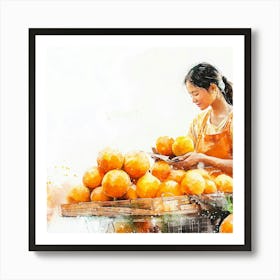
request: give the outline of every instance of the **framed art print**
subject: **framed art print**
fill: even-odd
[[[40,251],[149,250],[176,251],[190,250],[209,251],[251,251],[251,29],[232,29],[29,29],[29,251]]]

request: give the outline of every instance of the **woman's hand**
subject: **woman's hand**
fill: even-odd
[[[197,166],[197,165],[199,162],[203,162],[205,158],[205,155],[201,153],[191,152],[181,156],[181,161],[171,163],[172,166],[177,169],[183,169],[187,170]]]
[[[174,168],[188,170],[188,169],[197,168],[198,163],[202,163],[207,166],[211,166],[229,175],[230,176],[232,176],[233,170],[233,160],[231,159],[223,159],[210,156],[205,154],[193,152],[191,152],[179,157],[179,161],[170,163]]]

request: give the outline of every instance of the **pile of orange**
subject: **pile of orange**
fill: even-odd
[[[140,197],[143,190],[141,192],[141,182],[135,185],[134,182],[138,182],[140,178],[144,177],[148,172],[154,179],[159,181],[158,179],[149,173],[150,165],[150,161],[148,157],[144,152],[138,151],[130,152],[124,155],[117,150],[110,148],[106,148],[99,152],[97,159],[97,166],[92,167],[85,171],[82,178],[82,184],[71,188],[68,194],[68,202],[72,203],[92,201],[107,201],[115,199],[134,199]],[[140,195],[137,194],[137,188],[140,193]]]
[[[175,182],[178,183],[181,194],[187,194],[197,195],[214,193],[218,191],[228,193],[233,193],[233,180],[230,176],[223,174],[217,176],[213,176],[204,169],[180,170],[174,169],[165,162],[160,161],[156,161],[152,167],[151,172],[155,176],[160,180],[165,187],[162,187],[162,189],[166,188],[166,184],[175,186]],[[174,139],[167,136],[161,136],[156,141],[156,151],[158,154],[167,155],[171,157],[184,155],[185,154],[194,151],[194,144],[192,139],[188,136],[180,136]],[[171,195],[172,191],[159,191],[158,194],[162,196],[167,196]],[[177,191],[175,195],[180,195]]]
[[[68,201],[72,203],[78,202],[95,201],[104,201],[120,199],[153,198],[158,197],[187,195],[192,194],[197,195],[214,193],[218,191],[225,192],[233,192],[233,182],[232,177],[222,174],[216,177],[211,176],[206,170],[200,169],[193,169],[188,171],[175,169],[165,161],[157,160],[151,165],[148,155],[141,151],[132,151],[124,155],[120,151],[110,148],[106,148],[98,153],[97,160],[97,165],[86,170],[82,178],[82,184],[72,188],[68,194]],[[182,155],[186,153],[194,151],[194,145],[192,139],[187,136],[180,136],[174,139],[167,136],[161,136],[156,140],[155,151],[160,154],[171,157]]]

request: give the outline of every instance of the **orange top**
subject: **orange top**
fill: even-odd
[[[217,127],[211,124],[209,119],[211,110],[207,110],[198,115],[193,121],[190,127],[189,132],[189,136],[193,139],[195,146],[195,151],[199,153],[203,153],[207,155],[223,159],[232,159],[233,153],[233,132],[232,123],[233,115],[232,111]]]

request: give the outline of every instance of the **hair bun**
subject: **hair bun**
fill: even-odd
[[[229,104],[233,105],[233,97],[232,99],[233,94],[232,85],[227,79],[225,76],[222,76],[222,79],[225,85],[225,91],[224,89],[225,93],[224,96],[226,100]]]

